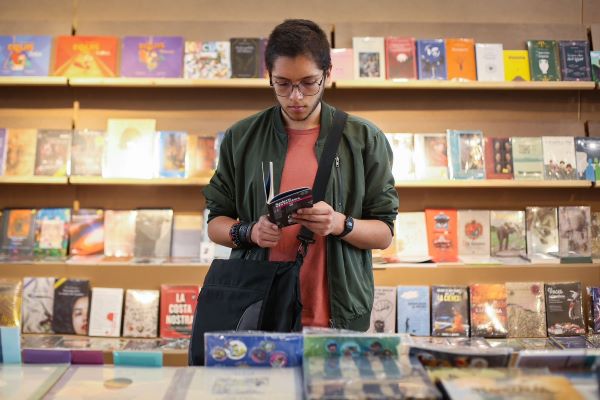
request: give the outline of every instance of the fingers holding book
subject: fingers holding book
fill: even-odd
[[[251,241],[260,247],[264,248],[268,248],[275,247],[279,241],[281,236],[281,232],[277,225],[269,221],[268,217],[264,215],[259,218],[257,223],[253,226],[251,234]]]

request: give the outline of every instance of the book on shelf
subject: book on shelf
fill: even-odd
[[[414,135],[411,133],[386,133],[385,135],[390,145],[393,154],[392,173],[396,182],[406,180],[415,180],[414,145]]]
[[[563,81],[591,81],[590,51],[589,42],[586,40],[576,40],[570,41],[562,40],[558,42],[560,54],[561,77]]]
[[[386,78],[392,80],[417,80],[417,73],[415,47],[415,39],[411,37],[385,37],[386,63]]]
[[[556,343],[559,348],[564,349],[595,349],[594,345],[586,340],[585,336],[573,336],[569,337],[557,336],[553,336],[549,339]]]
[[[529,54],[527,50],[503,50],[504,66],[504,81],[531,81],[529,59]]]
[[[397,214],[394,226],[394,237],[391,246],[387,249],[380,252],[383,261],[391,263],[397,262],[416,263],[422,263],[431,261],[428,248],[427,231],[425,212],[421,211],[419,212],[400,212]]]
[[[240,37],[235,38],[230,38],[231,66],[231,78],[261,78],[261,43],[261,38]]]
[[[518,257],[526,251],[526,240],[525,215],[525,211],[499,210],[490,210],[490,230],[491,244],[490,251],[492,257]]]
[[[354,78],[361,80],[384,80],[386,76],[386,55],[385,42],[383,37],[353,37],[354,73]]]
[[[597,83],[600,82],[600,51],[591,51],[590,54],[590,60],[593,80]]]
[[[121,65],[120,75],[123,77],[174,78],[182,78],[183,66],[184,42],[183,37],[177,36],[124,36],[122,40]]]
[[[558,216],[556,207],[538,207],[532,206],[526,208],[525,212],[526,220],[526,248],[527,246],[526,258],[533,263],[559,263],[560,259],[552,254],[558,253],[559,244],[558,229]]]
[[[475,48],[474,38],[448,38],[445,42],[446,47],[447,67],[447,79],[455,81],[476,81],[477,79],[476,69]]]
[[[514,180],[542,180],[544,175],[543,152],[542,137],[512,137],[512,150],[514,173]]]
[[[568,336],[585,335],[585,323],[583,315],[582,300],[582,291],[580,282],[564,282],[560,283],[547,283],[545,287],[546,310],[547,330],[549,335],[554,336]]]
[[[200,287],[196,285],[161,285],[160,306],[160,338],[189,338],[191,335],[193,319]]]
[[[174,213],[171,254],[173,260],[180,260],[199,261],[200,253],[200,244],[202,240],[203,230],[203,217],[202,213]]]
[[[587,287],[589,303],[589,314],[588,312],[589,320],[589,324],[588,329],[590,333],[600,333],[600,287]]]
[[[507,292],[505,284],[494,284],[481,283],[470,285],[471,333],[472,336],[487,337],[506,337],[508,332],[507,315]]]
[[[23,279],[22,314],[22,329],[23,333],[52,333],[53,306],[54,298],[54,291],[55,277],[26,277]]]
[[[55,283],[53,310],[52,329],[55,333],[82,335],[87,335],[88,331],[90,290],[90,280],[79,279],[58,278]]]
[[[154,176],[154,142],[156,121],[153,119],[108,119],[107,130],[105,144],[105,163],[103,166],[103,178],[132,178],[149,179]]]
[[[72,256],[96,256],[104,254],[104,210],[100,209],[79,209],[72,212],[71,221],[69,227],[69,254]]]
[[[543,136],[542,141],[544,164],[544,179],[549,180],[575,180],[577,177],[574,137],[570,136]]]
[[[483,133],[480,131],[454,130],[447,130],[449,154],[448,164],[449,174],[451,179],[485,179],[485,171]]]
[[[119,41],[118,37],[106,36],[60,36],[56,38],[55,47],[55,58],[53,70],[53,75],[72,78],[91,77],[97,78],[106,77],[113,77],[117,76],[118,45]]]
[[[431,336],[462,336],[467,337],[470,335],[469,312],[468,313],[469,297],[467,287],[455,286],[431,286]]]
[[[575,155],[577,167],[577,174],[579,179],[595,182],[600,181],[600,137],[575,137]]]
[[[446,61],[446,48],[444,39],[422,39],[416,40],[416,44],[418,65],[418,80],[447,80]]]
[[[589,206],[560,206],[558,210],[559,248],[559,255],[561,258],[561,262],[567,261],[585,263],[591,263],[592,252],[591,245],[591,211]]]
[[[123,211],[111,210],[106,210],[104,222],[104,256],[110,258],[126,258],[133,257],[134,253],[135,234],[136,224],[136,211],[130,210]]]
[[[184,79],[227,79],[231,77],[231,53],[229,41],[185,41],[184,60]]]
[[[36,159],[35,162],[34,175],[39,176],[47,176],[64,177],[69,174],[69,165],[71,145],[71,138],[72,134],[71,130],[38,130],[37,137]]]
[[[560,81],[561,79],[559,55],[558,42],[553,40],[528,40],[527,44],[529,56],[531,75],[533,81]]]
[[[468,264],[492,263],[498,261],[493,261],[490,256],[490,210],[458,210],[457,214],[458,238],[458,256],[461,261]]]
[[[2,280],[0,282],[0,326],[5,327],[21,327],[22,281]]]
[[[399,286],[397,289],[397,332],[420,336],[428,336],[431,334],[430,319],[430,290],[429,286]]]
[[[424,180],[431,179],[448,179],[448,148],[447,135],[443,133],[424,133],[424,134],[414,134],[414,144],[415,152],[414,156],[415,164],[415,173],[416,179]]]
[[[173,209],[140,209],[136,211],[134,250],[134,261],[139,262],[150,262],[155,259],[166,260],[170,255],[170,250],[172,233]]]
[[[546,322],[546,312],[544,294],[544,284],[541,282],[506,282],[507,305],[508,337],[516,337],[520,338],[525,337],[532,338],[536,337],[545,338],[547,335]]]
[[[120,337],[121,329],[124,289],[120,288],[115,288],[93,287],[91,293],[91,303],[89,315],[89,336]]]
[[[2,224],[2,235],[0,235],[1,243],[0,251],[2,258],[6,258],[10,260],[24,260],[29,259],[33,256],[33,252],[35,240],[35,223],[36,209],[5,209],[3,213]]]
[[[157,134],[157,142],[156,147],[157,153],[157,171],[156,176],[164,178],[184,178],[186,173],[186,156],[188,137],[186,132],[178,131],[159,131]]]
[[[485,161],[485,170],[487,179],[513,179],[513,168],[512,145],[511,138],[489,137],[484,137]]]
[[[396,333],[396,287],[375,286],[374,299],[368,333]]]
[[[331,51],[331,64],[332,62],[331,79],[332,81],[345,80],[350,80],[354,79],[354,57],[352,48],[332,48]]]
[[[99,130],[77,129],[73,131],[71,153],[70,176],[102,176],[102,166],[104,153],[105,139],[105,132]]]
[[[145,290],[127,289],[125,297],[125,303],[123,325],[123,336],[130,337],[135,337],[154,338],[158,336],[159,290]]]
[[[42,208],[37,211],[35,222],[35,233],[34,256],[44,259],[63,259],[67,256],[69,237],[69,225],[71,218],[71,209],[65,208]]]
[[[477,80],[480,81],[493,82],[491,81],[502,82],[505,80],[503,49],[503,44],[499,43],[476,43],[475,45]]]
[[[6,155],[4,174],[7,176],[13,176],[30,177],[34,175],[35,159],[36,153],[37,129],[17,129],[9,128],[8,133]]]
[[[7,149],[7,130],[4,128],[0,128],[0,176],[4,175],[5,164]]]
[[[33,36],[17,35],[15,36],[0,36],[0,76],[37,76],[44,77],[49,75],[52,41],[52,36]]]
[[[216,167],[216,144],[214,136],[203,136],[195,134],[196,135],[188,135],[188,141],[186,155],[186,176],[191,177],[209,176]]]
[[[434,262],[458,262],[458,244],[457,221],[457,210],[453,209],[426,209],[425,211],[427,230],[427,234],[429,254],[432,258]]]
[[[591,238],[592,258],[594,263],[600,263],[600,211],[595,211],[591,213],[591,226],[590,230],[591,234]]]

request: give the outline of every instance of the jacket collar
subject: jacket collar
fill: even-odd
[[[322,147],[327,134],[331,129],[333,120],[333,115],[335,108],[329,105],[321,100],[320,132],[317,141],[317,147]],[[287,135],[282,115],[281,105],[280,107],[279,105],[274,107],[274,114],[273,118],[274,124],[275,129],[278,134],[283,135],[287,138]]]

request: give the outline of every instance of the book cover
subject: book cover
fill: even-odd
[[[531,77],[533,81],[561,81],[558,44],[555,40],[528,40],[527,44],[529,55]]]
[[[371,315],[370,326],[367,332],[370,333],[396,333],[396,287],[391,287],[375,286],[374,299]]]
[[[505,81],[531,81],[529,59],[529,54],[527,50],[503,50],[504,66],[504,73]]]
[[[508,331],[507,326],[507,291],[504,284],[480,284],[470,284],[471,335],[473,336],[486,337],[506,337]]]
[[[482,260],[489,259],[490,255],[490,210],[458,210],[458,255],[463,262]]]
[[[331,50],[331,60],[332,64],[331,79],[333,81],[346,80],[350,80],[354,79],[354,56],[352,48],[335,48]]]
[[[591,239],[592,257],[595,262],[600,262],[600,255],[600,211],[595,211],[591,213]]]
[[[104,231],[104,256],[109,257],[125,258],[134,256],[134,247],[136,223],[136,211],[125,211],[105,210]]]
[[[589,206],[562,206],[558,208],[559,249],[560,258],[577,257],[582,257],[591,258],[591,211]]]
[[[3,225],[1,238],[1,253],[11,259],[22,259],[32,257],[35,239],[35,222],[36,210],[32,209],[5,209],[2,221]]]
[[[393,153],[392,173],[396,182],[404,180],[411,180],[415,179],[414,147],[413,134],[409,133],[386,133],[385,135],[389,143]]]
[[[447,80],[446,63],[446,51],[444,39],[432,39],[430,40],[417,40],[416,43],[418,66],[418,80]]]
[[[22,295],[22,285],[21,281],[2,280],[0,283],[0,326],[5,327],[14,327],[21,328]]]
[[[96,130],[79,129],[73,131],[71,153],[71,157],[70,176],[102,176],[102,167],[104,152],[105,132]]]
[[[479,131],[450,130],[446,133],[448,134],[449,159],[448,165],[451,179],[485,179],[484,149],[483,144],[483,133]]]
[[[547,326],[548,334],[552,336],[568,336],[585,335],[585,324],[583,316],[581,283],[577,282],[570,282],[568,283],[554,283],[545,285],[546,311]]]
[[[107,36],[60,36],[56,38],[55,49],[55,58],[53,71],[53,75],[57,76],[72,77],[117,77],[118,38]]]
[[[475,46],[476,59],[477,79],[479,81],[496,81],[501,82],[505,80],[503,48],[503,44],[499,43],[476,43]]]
[[[8,133],[6,155],[4,174],[7,176],[33,176],[35,163],[36,153],[37,129],[14,129],[12,128],[7,131]]]
[[[506,282],[507,302],[508,328],[508,337],[528,338],[547,337],[546,322],[546,312],[544,296],[544,284],[541,282]]]
[[[554,336],[549,338],[554,342],[562,349],[594,349],[595,347],[589,342],[588,342],[584,336],[562,337],[558,336]]]
[[[63,177],[69,175],[69,167],[71,144],[71,138],[72,134],[71,130],[38,130],[37,137],[37,143],[35,164],[34,175],[39,176],[48,176]]]
[[[491,257],[517,257],[526,251],[525,211],[496,210],[491,210],[490,215]]]
[[[431,286],[431,320],[432,336],[463,336],[468,337],[470,333],[468,306],[469,302],[467,287],[445,286]]]
[[[158,336],[159,290],[143,290],[127,289],[125,297],[125,306],[123,324],[123,336],[130,337],[135,337],[154,338]]]
[[[573,136],[543,136],[542,140],[544,164],[544,179],[549,180],[576,180],[577,176],[574,140]]]
[[[158,131],[157,142],[156,146],[158,153],[157,159],[158,161],[157,176],[168,178],[185,178],[186,169],[187,133],[179,131]]]
[[[486,137],[484,138],[485,158],[485,163],[486,179],[513,179],[513,168],[512,145],[511,138]]]
[[[229,41],[185,41],[184,62],[184,78],[189,79],[226,79],[231,77],[231,53]]]
[[[260,56],[260,38],[231,38],[230,42],[232,78],[260,78],[261,59]]]
[[[184,43],[183,37],[175,36],[124,36],[122,40],[121,67],[121,77],[128,77],[181,78],[183,69]]]
[[[173,225],[172,242],[171,255],[173,259],[181,259],[198,260],[200,256],[200,244],[202,240],[203,228],[204,221],[202,213],[175,213],[173,219]]]
[[[37,211],[35,222],[35,234],[34,255],[43,258],[65,258],[67,254],[69,235],[69,225],[71,218],[71,210],[67,208],[44,208]]]
[[[124,290],[121,288],[112,288],[94,287],[92,290],[92,296],[89,316],[89,336],[119,337],[121,332],[121,327],[123,303],[123,294]]]
[[[54,289],[55,277],[25,277],[23,280],[22,329],[23,333],[52,333],[53,306],[54,298]]]
[[[592,287],[588,289],[590,293],[590,302],[589,304],[591,321],[590,328],[590,332],[596,333],[600,333],[600,287]]]
[[[188,135],[188,141],[186,155],[186,176],[191,177],[211,176],[216,166],[216,147],[215,136]]]
[[[427,229],[427,233],[429,254],[432,258],[434,262],[454,262],[458,261],[458,249],[457,218],[457,210],[447,209],[425,209]]]
[[[475,48],[475,44],[473,38],[448,38],[445,43],[446,47],[447,65],[447,80],[468,81],[476,81],[477,79],[476,71]]]
[[[591,51],[590,54],[590,59],[592,71],[592,77],[595,82],[600,82],[600,51]]]
[[[354,71],[354,79],[384,80],[386,72],[386,59],[385,42],[383,37],[353,37]]]
[[[447,135],[442,133],[428,133],[426,134],[415,134],[414,139],[415,155],[414,159],[415,163],[415,174],[417,179],[425,180],[428,179],[448,179],[448,152]]]
[[[543,179],[544,173],[542,137],[512,137],[512,149],[514,173],[514,180],[539,180]]]
[[[82,335],[88,335],[88,318],[90,294],[90,284],[89,280],[82,280],[62,278],[56,280],[54,287],[54,296],[52,330],[56,333]]]
[[[0,128],[0,176],[4,175],[5,163],[7,147],[7,130],[3,128]]]
[[[0,36],[0,76],[48,76],[49,74],[52,40],[52,36]]]
[[[397,80],[413,80],[417,79],[416,55],[415,44],[415,39],[411,37],[385,37],[386,61],[386,65],[387,69],[386,74],[386,79]]]
[[[148,261],[154,259],[167,259],[170,255],[170,251],[172,231],[173,209],[141,209],[136,211],[134,256],[139,262]]]
[[[430,309],[429,286],[399,286],[397,289],[397,321],[398,333],[405,333],[418,336],[428,336],[431,334],[430,323]]]
[[[553,207],[526,207],[526,216],[527,254],[529,258],[535,258],[536,255],[543,254],[547,255],[558,252],[558,223],[557,208]]]
[[[109,119],[108,124],[105,143],[105,163],[103,167],[103,177],[108,178],[136,178],[149,179],[153,177],[154,173],[154,152],[154,142],[156,121],[153,119]]]
[[[558,41],[560,53],[560,60],[562,80],[567,81],[592,81],[591,76],[590,51],[588,40],[562,41]]]
[[[600,138],[596,137],[575,137],[575,153],[578,175],[578,179],[587,180],[594,182],[600,181]]]
[[[422,211],[418,212],[399,212],[396,218],[394,229],[395,230],[393,242],[395,247],[395,257],[385,261],[392,262],[419,262],[428,261],[432,258],[429,255],[427,235],[427,229],[425,212]]]
[[[166,285],[161,285],[160,306],[160,338],[188,338],[191,336],[192,324],[196,306],[200,287],[196,285]]]
[[[80,209],[72,212],[71,222],[69,226],[69,233],[70,243],[69,254],[73,256],[91,256],[104,254],[104,211],[101,209]]]

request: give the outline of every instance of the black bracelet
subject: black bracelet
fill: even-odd
[[[252,241],[251,235],[252,231],[253,228],[256,223],[257,222],[252,222],[248,224],[247,232],[245,240],[247,244],[251,246],[255,244]]]
[[[229,236],[235,248],[239,247],[243,244],[242,243],[240,239],[240,227],[243,223],[239,222],[232,225],[229,231]]]
[[[255,222],[249,223],[237,222],[230,228],[229,235],[232,242],[236,248],[244,246],[249,247],[253,245],[251,238],[251,232]]]

